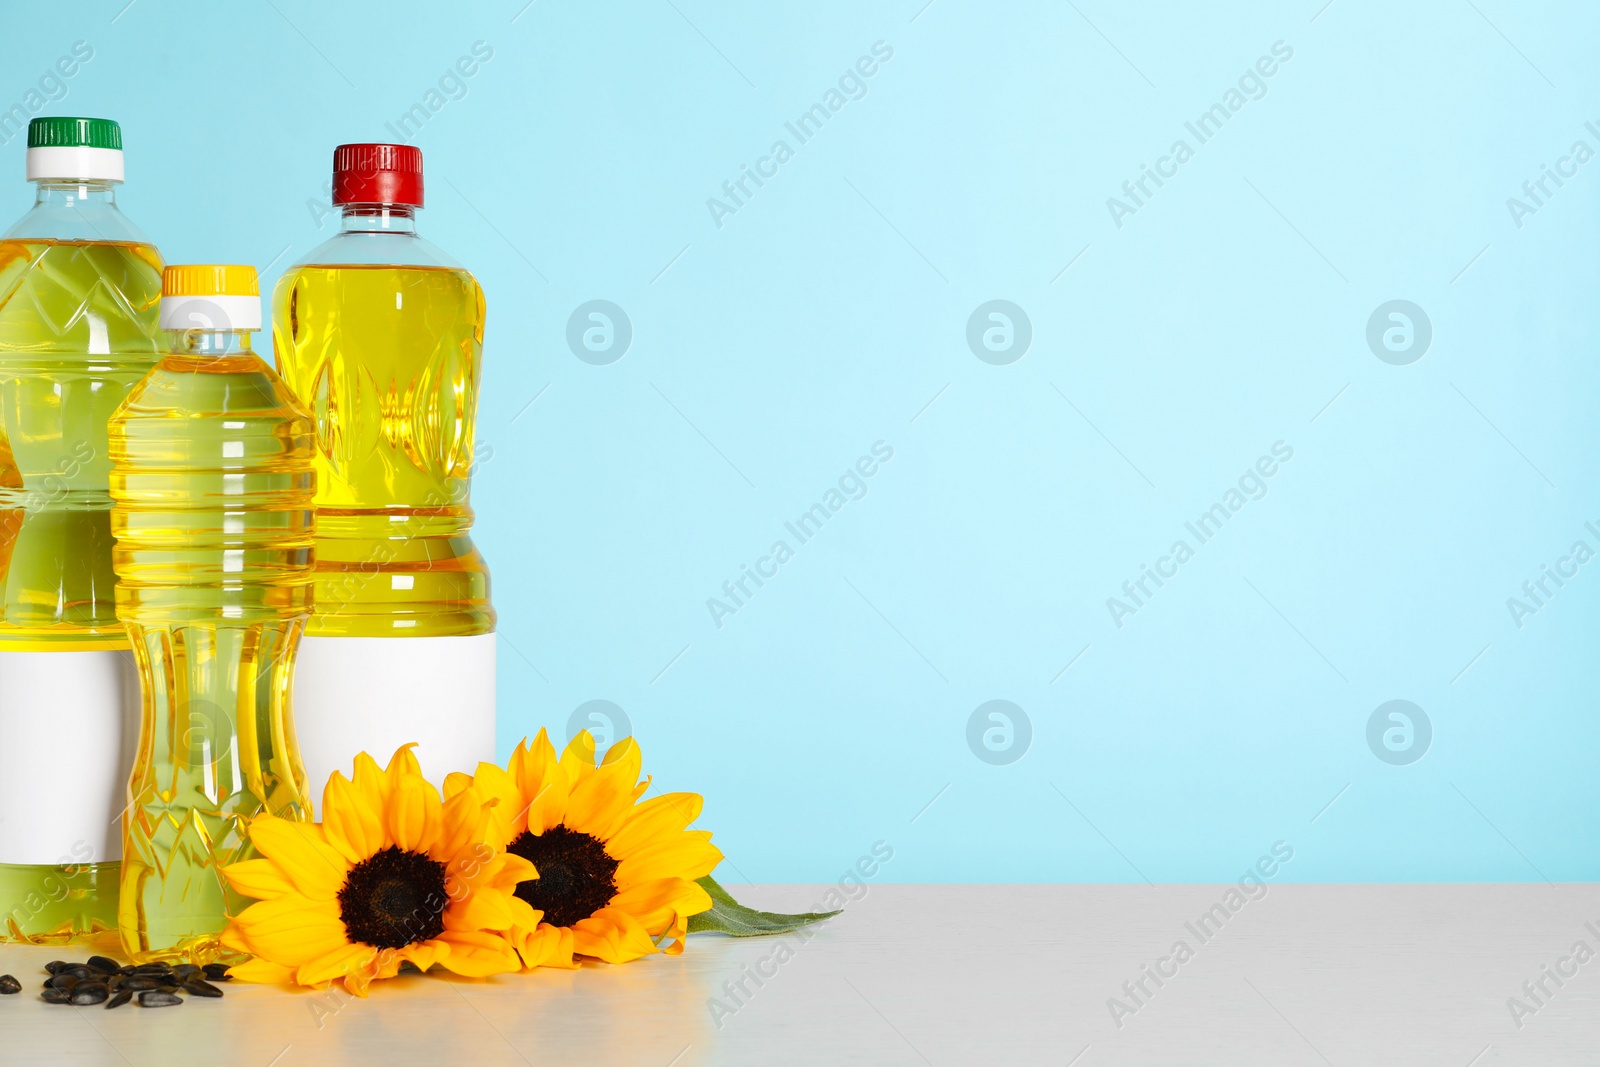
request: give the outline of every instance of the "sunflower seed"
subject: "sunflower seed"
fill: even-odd
[[[45,963],[45,970],[52,975],[56,974],[59,970],[70,965],[65,961],[58,960]]]
[[[127,978],[119,973],[109,977],[107,981],[108,989],[115,992],[121,989]]]
[[[180,980],[185,980],[201,970],[199,966],[186,963],[177,965],[172,968],[172,974]]]
[[[146,991],[139,994],[138,1000],[141,1007],[160,1007],[180,1005],[183,1001],[180,997],[171,993],[160,991]]]
[[[138,965],[134,969],[134,974],[169,974],[172,970],[172,966],[168,963],[164,961],[156,961]]]
[[[118,973],[120,965],[110,958],[99,955],[92,955],[86,962],[86,966],[107,975]]]
[[[56,1004],[65,1004],[70,1002],[71,993],[65,989],[47,988],[41,992],[41,999],[47,1003]]]
[[[62,990],[70,990],[81,980],[76,976],[62,972],[53,975],[44,982],[46,987]]]
[[[57,975],[70,975],[81,980],[98,976],[95,971],[81,963],[71,963],[57,972]]]
[[[0,995],[12,995],[20,992],[21,988],[20,982],[13,976],[9,974],[0,975]]]
[[[145,974],[125,977],[122,982],[120,988],[132,991],[146,991],[159,989],[169,984],[169,980],[166,976]]]
[[[109,1009],[116,1008],[127,1004],[133,996],[133,992],[128,990],[123,990],[118,992],[106,1002],[105,1008]]]
[[[74,989],[70,998],[70,1004],[81,1006],[101,1003],[107,1000],[109,993],[106,987],[102,985],[85,983]]]
[[[205,978],[213,982],[230,980],[231,977],[228,972],[228,966],[220,963],[208,963],[202,968]]]
[[[204,997],[222,997],[223,993],[221,989],[198,977],[192,977],[184,983],[184,989],[194,995]]]

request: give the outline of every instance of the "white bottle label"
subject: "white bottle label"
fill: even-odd
[[[137,741],[139,709],[138,679],[131,650],[122,651],[0,652],[0,863],[62,866],[117,861],[122,857],[121,818],[128,799],[128,778]]]
[[[493,633],[469,636],[385,638],[359,637],[302,637],[295,661],[292,715],[307,778],[309,798],[320,819],[323,789],[334,770],[350,777],[355,756],[365,750],[382,768],[400,745],[416,742],[414,751],[428,780],[438,787],[450,771],[474,772],[479,762],[495,760],[495,691],[496,637]]]

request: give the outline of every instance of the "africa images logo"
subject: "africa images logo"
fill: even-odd
[[[1373,711],[1367,722],[1366,735],[1368,747],[1379,760],[1397,766],[1409,765],[1421,759],[1430,747],[1433,734],[1431,721],[1422,708],[1409,700],[1395,699],[1386,702]]]
[[[1185,138],[1175,139],[1167,153],[1156,158],[1154,168],[1142,162],[1139,176],[1123,182],[1122,191],[1125,198],[1109,197],[1106,202],[1110,218],[1118,230],[1124,228],[1125,218],[1137,214],[1167,182],[1177,178],[1181,168],[1196,156],[1196,150],[1218,135],[1233,115],[1242,111],[1248,102],[1262,100],[1268,93],[1268,82],[1294,55],[1293,47],[1280,39],[1271,46],[1271,55],[1263,55],[1237,79],[1236,85],[1226,89],[1219,100],[1203,111],[1193,120],[1184,122],[1185,131],[1194,139],[1194,146]]]
[[[994,766],[1010,765],[1021,759],[1030,748],[1033,734],[1030,718],[1020,706],[1008,700],[997,699],[985,702],[976,708],[969,717],[966,729],[966,738],[969,749],[979,760]]]
[[[980,304],[970,315],[966,328],[966,340],[973,354],[982,361],[997,366],[1005,366],[1016,362],[1024,356],[1030,346],[1033,335],[1031,320],[1021,307],[1009,300],[997,299]]]
[[[633,336],[631,320],[621,307],[608,300],[594,299],[578,306],[569,317],[565,331],[568,348],[583,362],[597,366],[611,365],[621,359],[629,349]]]
[[[706,207],[717,230],[723,228],[725,218],[737,214],[767,182],[777,177],[781,168],[795,157],[797,148],[812,140],[835,115],[841,112],[851,100],[859,101],[869,95],[868,83],[895,55],[894,48],[881,39],[871,45],[871,55],[862,55],[837,78],[836,84],[824,91],[820,100],[802,112],[793,120],[784,122],[784,128],[794,141],[794,146],[783,136],[775,140],[767,153],[756,159],[754,165],[741,164],[739,176],[724,181],[721,188],[722,197],[707,197]]]

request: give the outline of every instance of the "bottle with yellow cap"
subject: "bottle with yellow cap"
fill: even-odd
[[[203,963],[224,954],[218,940],[228,916],[244,907],[218,870],[254,854],[245,833],[250,818],[263,811],[289,818],[306,817],[306,788],[289,707],[294,656],[311,605],[313,569],[313,438],[310,417],[271,367],[252,350],[251,334],[262,326],[256,272],[249,266],[168,266],[163,275],[160,324],[172,340],[168,353],[129,395],[111,419],[109,430],[116,608],[132,642],[142,690],[141,726],[124,825],[119,924],[124,950],[137,960],[184,958]]]

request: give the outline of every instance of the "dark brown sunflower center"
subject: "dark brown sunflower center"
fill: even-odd
[[[444,929],[442,916],[448,902],[445,865],[424,855],[390,846],[353,866],[337,896],[349,940],[381,948],[398,948],[438,936]]]
[[[567,927],[590,916],[610,902],[616,893],[615,874],[620,862],[606,853],[603,843],[591,835],[574,831],[564,826],[556,826],[537,836],[525,831],[509,844],[508,852],[532,861],[540,877],[519,883],[515,894],[534,908],[544,912],[543,921],[557,927]]]

